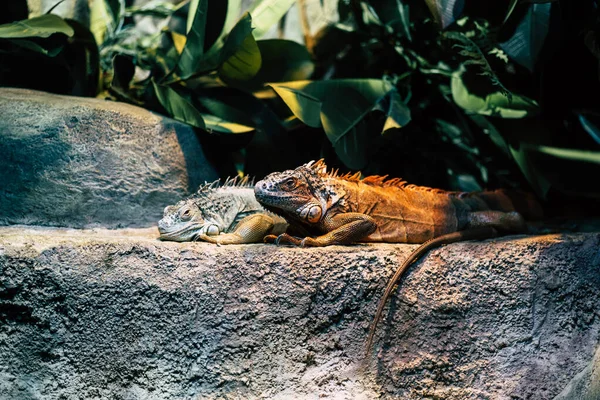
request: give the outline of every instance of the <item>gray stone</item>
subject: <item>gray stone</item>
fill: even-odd
[[[415,246],[386,244],[304,249],[263,245],[214,246],[204,243],[159,242],[155,229],[133,230],[0,227],[0,399],[313,399],[322,398],[349,399],[395,398],[404,399],[555,399],[579,378],[585,393],[599,373],[592,366],[598,346],[600,322],[600,233],[550,235],[535,237],[515,236],[480,242],[458,243],[434,250],[412,268],[391,301],[377,335],[377,351],[372,354],[370,366],[361,366],[367,330],[388,277]]]
[[[15,224],[48,225],[72,227],[104,226],[109,227],[147,227],[156,224],[165,206],[174,203],[193,191],[206,180],[211,181],[217,178],[216,172],[208,163],[195,133],[191,127],[127,104],[96,99],[61,96],[31,90],[0,88],[0,212],[0,225]]]

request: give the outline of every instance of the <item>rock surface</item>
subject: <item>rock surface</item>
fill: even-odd
[[[29,90],[0,88],[0,216],[0,225],[13,224],[46,225],[73,227],[103,226],[108,228],[125,227],[148,227],[157,223],[165,206],[174,203],[193,191],[206,180],[211,181],[218,177],[213,168],[209,166],[194,131],[188,126],[127,104],[96,99],[62,96]]]
[[[584,394],[594,389],[599,369],[594,368],[600,329],[600,233],[583,233],[533,237],[515,236],[481,242],[459,243],[432,251],[412,268],[392,300],[378,333],[377,350],[368,369],[358,369],[369,324],[388,277],[415,246],[405,245],[371,245],[302,249],[266,245],[214,246],[202,243],[157,242],[155,230],[80,230],[18,227],[0,227],[0,399],[194,399],[315,398],[356,399],[388,398],[415,399],[553,399],[577,385]]]

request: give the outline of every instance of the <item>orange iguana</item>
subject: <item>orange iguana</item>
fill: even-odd
[[[335,171],[328,171],[323,160],[309,162],[293,170],[273,173],[256,183],[254,190],[256,198],[263,207],[284,217],[290,224],[303,226],[308,232],[314,233],[316,237],[297,238],[285,233],[277,236],[269,235],[265,237],[265,242],[284,243],[300,246],[322,246],[360,242],[422,243],[399,268],[388,283],[370,330],[366,352],[370,351],[375,330],[386,302],[394,287],[408,266],[429,250],[438,246],[460,241],[494,237],[499,233],[525,232],[527,227],[524,219],[536,219],[541,217],[540,209],[535,200],[527,196],[509,196],[509,192],[495,191],[466,193],[462,192],[451,192],[408,184],[400,179],[389,179],[379,176],[370,176],[360,180],[360,173],[340,175]]]

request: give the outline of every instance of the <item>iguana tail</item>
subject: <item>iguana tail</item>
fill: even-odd
[[[390,280],[380,301],[374,318],[371,324],[366,346],[365,358],[370,354],[373,343],[376,328],[382,316],[383,310],[388,299],[397,283],[409,266],[423,255],[430,250],[446,244],[470,240],[480,240],[498,236],[497,230],[491,227],[481,227],[447,234],[434,238],[422,244],[414,251],[410,255],[401,265]]]

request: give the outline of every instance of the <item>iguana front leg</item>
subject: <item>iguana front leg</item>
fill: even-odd
[[[359,213],[342,213],[331,216],[326,216],[322,222],[322,229],[329,232],[316,238],[306,237],[301,239],[285,234],[277,236],[273,235],[269,235],[265,237],[265,242],[272,242],[278,244],[291,244],[303,247],[318,247],[332,245],[351,244],[349,243],[357,242],[373,233],[377,227],[376,223],[370,216]]]
[[[198,239],[208,242],[218,244],[237,244],[258,243],[262,241],[264,237],[272,231],[275,225],[273,218],[268,215],[259,213],[248,216],[240,221],[233,232],[229,233],[224,233],[217,236],[211,236],[204,234],[199,234]]]

